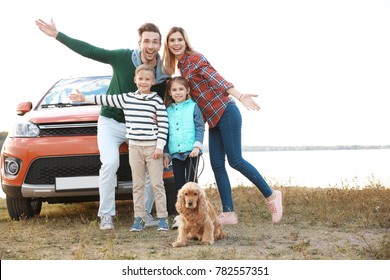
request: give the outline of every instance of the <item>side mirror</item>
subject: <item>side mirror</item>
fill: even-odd
[[[28,112],[32,110],[32,102],[23,102],[18,104],[16,109],[17,115],[22,116]]]

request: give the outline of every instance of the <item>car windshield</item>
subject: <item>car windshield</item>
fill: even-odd
[[[38,105],[38,107],[42,108],[57,107],[65,107],[78,105],[85,105],[88,103],[82,102],[70,102],[69,95],[77,89],[85,95],[93,95],[106,94],[111,78],[111,76],[94,76],[92,77],[87,77],[75,78],[63,79],[56,83],[46,94]]]

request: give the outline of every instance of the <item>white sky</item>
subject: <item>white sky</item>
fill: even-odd
[[[70,36],[107,49],[124,48],[137,48],[137,27],[146,22],[154,22],[159,26],[164,38],[170,27],[180,26],[186,29],[196,50],[204,54],[216,69],[240,91],[260,94],[256,101],[263,107],[260,111],[248,111],[240,105],[243,116],[243,145],[311,145],[390,144],[390,130],[387,124],[390,118],[388,97],[390,92],[390,1],[327,0],[321,1],[308,0],[256,1],[251,0],[221,1],[199,0],[195,1],[165,0],[132,1],[120,0],[69,0],[43,1],[16,0],[0,2],[0,21],[1,39],[2,100],[0,104],[0,131],[8,130],[13,123],[16,105],[23,101],[37,101],[52,84],[62,77],[82,75],[112,74],[109,66],[81,57],[42,33],[35,25],[35,19],[40,18],[48,21],[53,18],[59,30]]]

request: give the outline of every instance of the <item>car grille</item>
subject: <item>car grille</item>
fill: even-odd
[[[80,123],[78,124],[53,124],[39,125],[40,131],[40,136],[69,136],[90,135],[96,135],[97,133],[97,124],[95,123]]]
[[[87,156],[73,156],[61,157],[41,158],[34,161],[31,165],[26,176],[25,183],[30,184],[55,184],[55,177],[65,177],[88,176],[98,176],[101,163],[98,155],[91,155]],[[131,181],[131,172],[128,159],[128,154],[120,155],[120,166],[117,173],[118,181]]]

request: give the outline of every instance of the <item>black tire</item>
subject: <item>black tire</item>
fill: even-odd
[[[29,198],[9,197],[7,194],[6,198],[6,202],[9,215],[13,220],[27,219],[40,214],[42,206],[42,201],[40,200],[33,200]]]
[[[42,201],[40,200],[32,200],[31,203],[31,205],[33,212],[34,215],[39,216],[41,212],[42,206]]]

